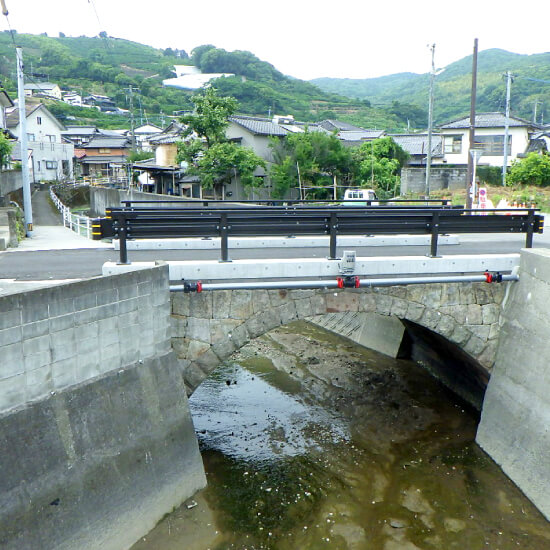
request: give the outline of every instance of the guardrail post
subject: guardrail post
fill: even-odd
[[[336,250],[337,244],[337,230],[338,226],[337,213],[332,211],[330,214],[329,226],[330,242],[329,260],[334,260],[338,259]]]
[[[120,259],[119,264],[129,264],[128,260],[127,247],[127,229],[126,218],[123,214],[117,216],[118,229],[118,233],[120,253]]]
[[[535,212],[533,209],[529,209],[528,212],[527,224],[526,241],[525,248],[532,248],[533,244],[533,238],[535,218]]]
[[[228,227],[227,214],[223,212],[220,216],[220,224],[219,231],[220,229],[221,252],[221,262],[230,262],[229,254],[228,249]]]
[[[430,257],[434,258],[437,257],[437,252],[439,229],[439,212],[435,210],[432,214],[431,227],[431,242],[429,258]]]

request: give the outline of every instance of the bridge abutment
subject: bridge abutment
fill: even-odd
[[[550,249],[526,249],[521,252],[520,281],[512,286],[504,304],[495,365],[487,389],[476,440],[550,521],[550,306]]]

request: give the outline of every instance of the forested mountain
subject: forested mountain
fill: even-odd
[[[162,86],[162,80],[173,76],[172,69],[175,64],[197,65],[203,72],[233,73],[237,76],[215,80],[215,86],[222,94],[234,96],[239,101],[239,112],[248,115],[291,114],[297,119],[307,121],[335,118],[361,126],[398,132],[426,128],[429,74],[402,73],[364,80],[322,78],[308,82],[285,76],[272,65],[245,51],[228,52],[211,45],[199,46],[189,53],[169,48],[163,50],[102,34],[97,37],[78,37],[19,34],[0,33],[0,80],[12,97],[16,98],[15,44],[23,48],[27,82],[55,81],[64,90],[74,90],[83,95],[100,94],[113,98],[120,109],[129,109],[131,100],[137,123],[147,121],[163,125],[174,112],[192,108],[191,92]],[[502,75],[509,69],[516,76],[512,88],[512,114],[531,120],[536,106],[538,123],[544,116],[550,118],[550,75],[550,54],[522,55],[494,49],[480,52],[478,62],[478,111],[503,111],[505,104],[506,86]],[[469,113],[472,57],[468,56],[450,65],[435,79],[435,122],[441,123]],[[66,117],[74,123],[92,123],[107,127],[129,127],[128,118],[49,101],[48,106],[57,116]]]
[[[199,46],[189,55],[185,51],[169,49],[161,50],[133,42],[103,35],[96,37],[53,37],[23,34],[0,33],[0,77],[5,88],[16,97],[15,44],[22,46],[27,82],[49,81],[56,83],[64,90],[74,90],[83,95],[96,94],[106,95],[114,99],[118,108],[129,109],[131,99],[137,121],[160,123],[175,112],[191,108],[190,92],[162,86],[162,80],[173,76],[172,69],[175,64],[197,65],[203,72],[234,73],[235,77],[217,79],[215,86],[222,94],[235,96],[239,103],[239,112],[250,115],[291,114],[297,119],[307,121],[335,118],[372,128],[403,129],[408,119],[399,116],[394,108],[371,108],[369,101],[352,99],[330,92],[323,91],[311,83],[285,76],[268,63],[245,51],[228,52],[210,45]],[[48,106],[58,117],[75,117],[77,123],[93,123],[108,127],[128,127],[127,118],[49,101]]]
[[[550,53],[523,55],[512,53],[499,49],[491,49],[478,52],[477,111],[505,111],[506,83],[503,75],[510,70],[515,77],[511,89],[511,111],[513,115],[532,120],[536,104],[537,123],[545,118],[550,122]],[[373,106],[390,106],[395,101],[424,108],[428,101],[429,74],[401,73],[372,79],[345,79],[321,78],[310,81],[325,91],[368,100]],[[471,55],[447,66],[443,72],[436,76],[434,91],[434,118],[437,123],[442,123],[468,114],[470,103],[472,57]]]

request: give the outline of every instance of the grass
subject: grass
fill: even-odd
[[[542,187],[522,185],[510,186],[501,186],[483,185],[487,190],[488,197],[496,207],[501,199],[505,199],[510,203],[522,204],[526,206],[534,206],[544,212],[550,212],[550,187]],[[447,189],[433,191],[429,197],[433,199],[450,199],[453,205],[466,204],[466,190],[451,190]],[[417,196],[408,195],[406,198],[417,198]]]

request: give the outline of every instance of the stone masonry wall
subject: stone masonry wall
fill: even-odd
[[[466,283],[450,283],[338,290],[233,290],[215,291],[196,294],[172,293],[172,347],[184,365],[185,382],[189,392],[193,391],[219,364],[248,341],[276,327],[298,319],[307,319],[314,316],[343,311],[368,312],[410,320],[438,333],[462,348],[489,371],[493,365],[497,342],[500,311],[506,284]]]

